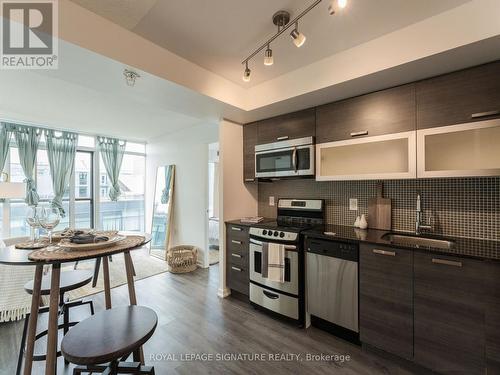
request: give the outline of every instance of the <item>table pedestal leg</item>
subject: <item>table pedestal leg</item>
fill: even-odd
[[[43,265],[36,265],[35,273],[32,297],[30,315],[29,317],[27,342],[25,356],[24,375],[31,375],[36,332],[38,314],[40,303],[40,299],[41,285],[43,273]],[[21,350],[25,350],[22,347]]]
[[[57,366],[57,355],[56,357],[58,338],[58,314],[59,304],[60,282],[60,270],[61,266],[59,262],[52,265],[51,282],[48,329],[47,340],[47,351],[45,375],[49,375],[56,374]]]
[[[132,260],[130,252],[126,251],[124,254],[126,270],[127,280],[129,295],[130,305],[137,305],[135,289],[133,275],[134,277],[134,269]],[[133,358],[134,362],[139,362],[144,366],[144,357],[142,345],[139,349],[133,352]]]
[[[103,268],[104,285],[105,303],[106,309],[111,309],[112,304],[111,303],[110,279],[109,276],[109,268],[108,257],[106,256],[102,258]]]

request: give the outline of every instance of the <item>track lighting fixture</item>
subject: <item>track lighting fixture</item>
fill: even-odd
[[[295,28],[290,34],[296,47],[300,47],[305,43],[306,39],[306,38],[303,34],[298,31],[298,23],[296,23]]]
[[[249,61],[265,48],[264,59],[264,64],[269,66],[274,63],[272,50],[270,48],[270,44],[292,26],[295,26],[290,35],[292,38],[294,43],[297,47],[301,47],[305,43],[306,39],[305,35],[298,31],[298,21],[319,4],[323,0],[316,0],[293,19],[291,19],[289,12],[282,10],[276,12],[273,16],[273,24],[277,26],[277,33],[270,38],[245,59],[241,63],[245,65],[243,80],[246,82],[250,81],[250,76],[251,72],[248,66]],[[347,4],[347,0],[330,0],[330,4],[328,8],[329,13],[333,15],[339,9],[345,8]]]
[[[345,8],[347,4],[347,0],[331,0],[328,9],[330,15],[334,15],[337,9],[341,9]]]
[[[243,76],[243,81],[247,82],[251,81],[250,80],[251,71],[248,66],[248,61],[246,61],[246,66]]]
[[[140,78],[140,75],[136,72],[128,69],[124,69],[123,75],[124,75],[126,82],[127,85],[132,87],[133,85],[134,87],[137,78]]]
[[[272,51],[269,46],[268,46],[265,52],[264,63],[264,65],[268,66],[273,65],[274,61],[273,58]]]

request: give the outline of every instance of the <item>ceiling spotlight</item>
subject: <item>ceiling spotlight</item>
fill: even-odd
[[[298,23],[295,24],[295,28],[290,34],[296,47],[300,47],[305,43],[306,39],[306,38],[303,34],[298,31]]]
[[[341,9],[345,8],[347,4],[347,0],[331,0],[328,10],[330,15],[334,15],[337,9]]]
[[[274,62],[272,52],[268,44],[268,46],[265,52],[264,63],[264,65],[268,66],[273,65]]]
[[[127,85],[131,87],[135,85],[135,82],[137,78],[140,78],[140,75],[134,71],[128,69],[124,69],[123,75],[124,75],[126,82]]]
[[[246,67],[243,76],[243,81],[245,82],[249,82],[250,80],[251,71],[248,66],[248,61],[246,61]]]

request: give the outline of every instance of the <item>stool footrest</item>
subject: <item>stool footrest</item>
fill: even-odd
[[[145,366],[138,362],[118,362],[117,366],[115,367],[118,374],[128,374],[149,375],[153,375],[155,374],[153,366]],[[97,372],[103,375],[113,373],[111,372],[113,365],[111,362],[110,364],[96,365],[79,365],[74,368],[73,375],[78,375],[84,373],[95,373]]]

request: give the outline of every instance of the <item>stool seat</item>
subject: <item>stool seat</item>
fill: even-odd
[[[82,321],[72,328],[64,337],[61,344],[61,351],[65,359],[72,363],[79,365],[86,365],[99,364],[118,360],[124,356],[128,355],[141,346],[151,337],[155,330],[158,320],[156,313],[152,309],[142,306],[124,306],[102,311]]]
[[[91,281],[93,276],[93,272],[89,270],[74,270],[70,271],[61,272],[60,277],[60,293],[62,294],[69,291],[77,289],[87,284]],[[49,295],[51,287],[51,275],[48,275],[42,278],[41,291],[41,295]],[[31,280],[24,285],[24,288],[27,293],[32,294],[34,282]]]

